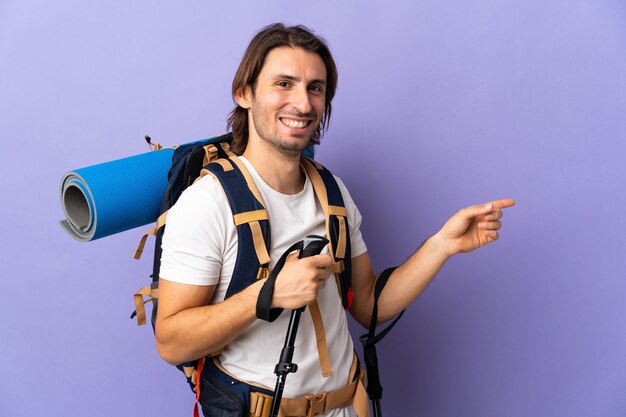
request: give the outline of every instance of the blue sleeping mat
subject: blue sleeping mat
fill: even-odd
[[[90,241],[154,222],[160,214],[161,204],[168,180],[168,172],[171,166],[174,149],[167,148],[92,166],[82,168],[69,172],[63,177],[61,185],[61,202],[66,218],[60,222],[63,228],[72,236],[80,241]]]

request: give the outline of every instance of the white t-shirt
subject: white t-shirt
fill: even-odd
[[[174,282],[196,285],[217,285],[211,303],[216,304],[223,301],[234,267],[237,255],[237,234],[228,200],[218,181],[212,175],[206,175],[186,190],[168,213],[166,230],[162,242],[161,277]],[[293,360],[298,366],[298,371],[289,375],[284,392],[284,397],[299,397],[305,394],[335,390],[347,384],[353,355],[353,345],[335,279],[331,276],[317,296],[324,325],[333,375],[325,378],[321,372],[313,323],[308,308],[302,315],[297,335]],[[308,177],[301,193],[289,195],[278,193],[263,181],[249,161],[241,157],[252,176],[261,194],[270,218],[271,230],[271,269],[286,249],[309,234],[326,235],[325,216],[315,196],[312,185]],[[220,358],[222,365],[231,373],[240,379],[273,389],[276,381],[274,370],[284,344],[290,313],[287,309],[276,321],[270,323],[260,320],[254,322],[226,347]],[[361,215],[341,180],[336,178],[346,205],[353,258],[367,251],[360,232]],[[350,416],[354,411],[333,410],[325,416]]]

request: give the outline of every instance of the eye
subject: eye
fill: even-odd
[[[279,81],[278,83],[277,81],[277,86],[278,86],[282,88],[287,88],[291,85],[290,82],[286,81]]]
[[[323,93],[324,92],[323,87],[317,84],[313,84],[309,86],[309,90],[313,92],[319,93]]]

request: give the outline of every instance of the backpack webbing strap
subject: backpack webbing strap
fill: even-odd
[[[223,170],[226,172],[234,169],[231,163],[226,159],[217,159],[219,160],[211,161],[218,164],[222,166]]]
[[[378,317],[378,300],[380,295],[390,276],[397,267],[393,267],[387,269],[380,274],[375,285],[373,310],[368,333],[360,337],[364,351],[364,357],[368,378],[367,391],[372,402],[374,402],[381,399],[383,389],[380,380],[376,348],[376,343],[383,339],[388,332],[392,329],[404,313],[405,309],[383,330],[379,334],[375,334]]]
[[[265,242],[262,231],[260,221],[264,220],[269,222],[269,216],[266,210],[258,210],[251,212],[241,213],[233,216],[234,218],[235,225],[238,226],[245,224],[249,225],[252,236],[255,252],[261,265],[269,264],[270,258]],[[261,273],[261,269],[259,269],[259,273]]]
[[[165,225],[166,221],[167,211],[163,212],[157,219],[155,227],[148,230],[144,234],[141,238],[139,243],[135,251],[134,255],[134,259],[139,260],[143,252],[148,236],[151,235],[155,236],[158,230]]]
[[[266,209],[257,210],[243,213],[236,214],[233,216],[235,225],[237,226],[246,223],[257,222],[261,220],[269,220],[269,216]]]
[[[347,212],[345,207],[334,206],[328,205],[328,216],[334,216],[337,218],[339,226],[339,232],[337,242],[336,257],[341,259],[345,258],[346,250],[347,242],[346,244],[347,228],[346,222],[347,216]]]
[[[202,147],[204,148],[205,154],[203,160],[202,166],[204,166],[215,160],[219,158],[218,152],[218,148],[213,144],[209,144]]]
[[[344,268],[344,263],[343,261],[339,261],[331,264],[331,271],[333,274],[337,274],[344,271],[345,267]]]
[[[158,299],[158,282],[153,282],[150,286],[146,286],[142,288],[135,292],[133,296],[135,305],[135,311],[131,315],[131,319],[137,316],[137,325],[141,326],[146,324],[146,315],[144,306],[147,302],[152,301]],[[148,297],[144,302],[144,296]]]
[[[319,305],[317,299],[308,305],[314,326],[316,338],[318,354],[322,375],[325,377],[329,377],[333,375],[330,360],[323,321]]]

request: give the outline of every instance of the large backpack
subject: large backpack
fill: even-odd
[[[238,242],[238,253],[232,278],[225,297],[229,297],[245,288],[252,283],[269,275],[270,231],[269,218],[263,202],[247,170],[239,158],[230,151],[231,133],[180,146],[175,150],[172,160],[172,166],[168,174],[168,183],[157,224],[143,235],[134,257],[139,260],[148,236],[153,234],[155,238],[152,279],[150,285],[142,288],[134,294],[135,309],[130,318],[137,318],[138,326],[146,323],[145,303],[152,302],[151,322],[154,329],[158,304],[158,288],[161,253],[161,243],[165,228],[167,212],[179,198],[182,192],[200,176],[213,175],[220,182],[228,199],[237,226]],[[344,309],[349,309],[352,299],[350,241],[346,210],[341,192],[332,174],[311,158],[303,157],[302,161],[326,217],[327,233],[330,239],[329,250],[334,259],[334,270]],[[197,360],[176,366],[184,373],[191,387],[195,392],[197,373]],[[310,308],[314,322],[321,323],[320,309]],[[328,363],[326,372],[331,372]]]

